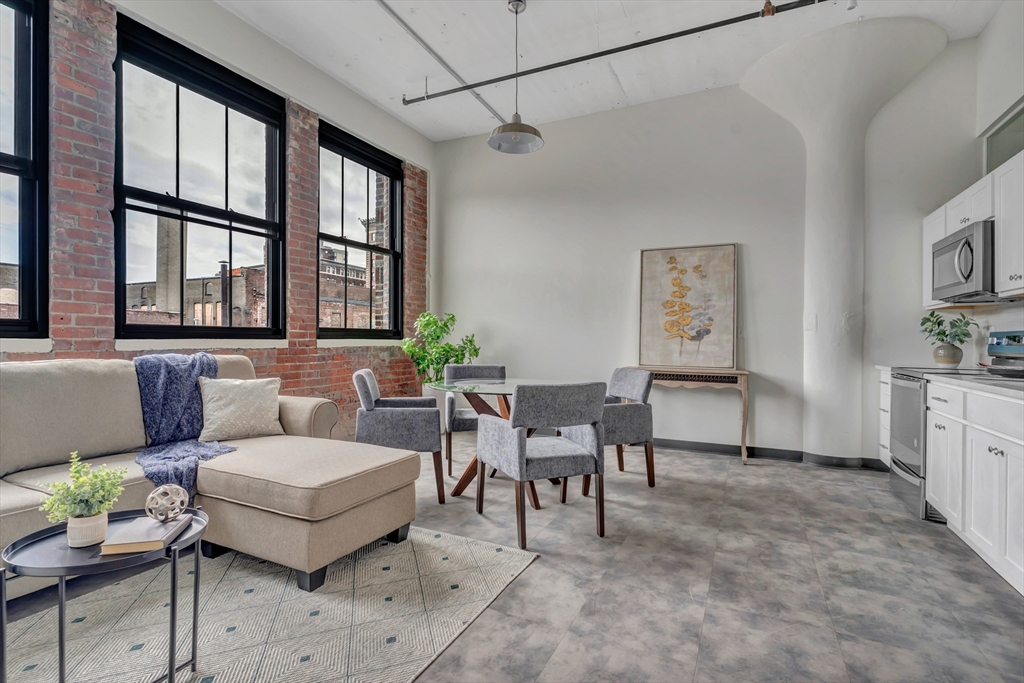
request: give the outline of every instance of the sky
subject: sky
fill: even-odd
[[[261,218],[266,216],[266,125],[129,63],[124,62],[124,179],[126,184],[162,194],[175,195],[175,146],[180,149],[180,198]],[[236,233],[230,251],[227,231],[194,223],[189,225],[186,253],[186,277],[191,278],[216,275],[219,271],[219,261],[231,259],[233,267],[263,264],[265,239]],[[148,282],[156,279],[156,216],[129,211],[126,228],[128,261],[127,282]],[[180,125],[175,127],[175,90],[179,89]]]

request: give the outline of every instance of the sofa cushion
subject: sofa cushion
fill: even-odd
[[[248,357],[240,355],[216,355],[218,363],[218,368],[217,379],[243,379],[248,380],[255,379],[256,375],[251,361]]]
[[[137,377],[133,362],[121,360],[50,360],[42,361],[0,363],[0,477],[23,470],[67,462],[70,452],[77,450],[82,460],[145,448],[146,442]]]
[[[200,377],[198,381],[201,390],[203,407],[203,428],[197,440],[204,442],[249,438],[262,436],[281,435],[285,433],[279,419],[279,397],[280,379],[274,378],[253,380],[215,379]]]
[[[20,487],[0,480],[0,549],[4,548],[17,539],[44,528],[49,525],[45,513],[38,508],[47,495],[38,491]]]
[[[110,469],[125,468],[129,471],[122,484],[124,490],[113,507],[114,511],[143,508],[147,497],[154,488],[153,482],[146,478],[140,465],[135,462],[136,452],[93,458],[86,461],[94,468],[106,464]],[[45,484],[68,480],[69,464],[64,464],[27,470],[8,475],[3,481],[21,487],[38,492],[49,492]]]
[[[325,519],[414,482],[420,474],[420,457],[416,452],[341,441],[283,435],[220,442],[238,449],[199,464],[196,489],[203,495],[311,521]]]

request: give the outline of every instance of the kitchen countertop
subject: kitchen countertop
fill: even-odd
[[[998,396],[1017,399],[1024,399],[1024,379],[1016,379],[980,376],[964,376],[933,374],[927,374],[923,376],[928,381],[982,392]]]

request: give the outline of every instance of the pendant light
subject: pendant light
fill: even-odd
[[[508,9],[516,15],[515,49],[516,53],[515,78],[515,100],[516,110],[510,123],[504,124],[495,128],[488,140],[488,145],[497,151],[512,154],[523,154],[537,151],[543,147],[544,141],[539,130],[532,126],[523,123],[518,110],[518,15],[526,9],[526,0],[508,0]]]

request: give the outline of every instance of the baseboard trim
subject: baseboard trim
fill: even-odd
[[[742,453],[739,445],[654,438],[654,443],[656,447],[684,450],[739,457]],[[749,458],[761,458],[800,462],[803,454],[799,451],[783,449],[749,446],[747,450]]]
[[[868,469],[877,471],[888,472],[889,468],[878,459],[868,458],[850,458],[831,456],[826,456],[795,450],[748,446],[748,458],[759,458],[808,463],[820,466],[844,469]],[[654,438],[654,445],[658,447],[738,457],[742,454],[739,445]]]

